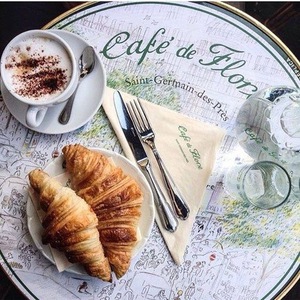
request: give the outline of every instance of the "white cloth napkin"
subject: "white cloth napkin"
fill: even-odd
[[[155,133],[156,139],[156,145],[161,157],[173,179],[187,203],[190,209],[190,217],[186,220],[179,220],[179,224],[175,233],[171,233],[164,229],[158,217],[156,217],[156,221],[159,227],[168,248],[174,260],[179,266],[183,261],[185,251],[190,239],[190,235],[195,218],[200,207],[205,193],[207,183],[212,171],[216,159],[216,155],[225,134],[224,130],[214,125],[198,121],[179,113],[141,99],[143,107]],[[113,97],[115,90],[107,88],[104,97],[103,107],[113,127],[125,154],[129,159],[135,162],[135,159],[123,133],[119,123],[114,104]],[[145,149],[150,159],[153,170],[159,183],[167,198],[167,192],[164,186],[158,165],[149,147],[145,145]],[[137,98],[128,94],[120,92],[125,102]]]

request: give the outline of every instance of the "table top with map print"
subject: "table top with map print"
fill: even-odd
[[[82,5],[50,22],[45,28],[69,32],[81,37],[97,51],[106,70],[107,86],[147,100],[197,119],[217,125],[226,130],[226,135],[217,156],[215,167],[207,185],[203,207],[197,214],[183,262],[179,267],[172,259],[156,224],[145,246],[132,261],[129,270],[123,278],[107,283],[88,276],[66,272],[58,272],[55,265],[45,258],[34,244],[28,230],[26,211],[26,204],[28,200],[28,172],[36,167],[44,168],[56,159],[65,144],[80,143],[86,146],[106,149],[122,153],[122,149],[102,107],[80,128],[66,132],[57,132],[56,127],[34,132],[20,123],[14,110],[8,108],[4,101],[0,101],[0,203],[1,246],[0,257],[1,266],[19,289],[30,299],[227,299],[252,300],[281,298],[299,277],[300,211],[299,193],[295,192],[282,206],[271,210],[261,210],[231,198],[224,190],[223,179],[227,166],[236,161],[244,161],[243,153],[234,135],[234,122],[241,105],[256,91],[270,86],[285,85],[299,88],[299,62],[284,44],[261,24],[242,12],[221,3],[210,3],[132,1],[128,2],[89,3]],[[290,166],[290,172],[299,168],[300,161]]]

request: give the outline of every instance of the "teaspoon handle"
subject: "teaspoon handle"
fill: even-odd
[[[63,124],[64,125],[68,123],[69,122],[72,110],[75,97],[78,86],[74,92],[71,96],[67,101],[66,105],[65,106],[61,112],[59,116],[59,123]]]

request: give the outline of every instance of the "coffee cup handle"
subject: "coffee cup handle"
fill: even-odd
[[[47,111],[48,107],[42,106],[29,106],[27,110],[26,117],[26,122],[29,127],[38,127],[42,122],[44,118]]]

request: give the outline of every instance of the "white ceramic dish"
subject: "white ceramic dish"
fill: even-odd
[[[134,256],[143,248],[148,239],[151,232],[154,221],[154,211],[153,196],[149,185],[141,171],[125,157],[117,153],[108,150],[100,149],[94,149],[112,158],[117,166],[120,166],[124,171],[127,174],[134,178],[138,183],[142,190],[144,197],[141,216],[139,224],[140,238],[134,250],[133,255]],[[41,223],[35,208],[29,196],[28,198],[27,205],[27,219],[29,232],[36,246],[48,260],[55,264],[55,262],[49,246],[43,244],[41,239],[43,230]],[[62,168],[63,160],[63,156],[59,156],[43,170],[53,177],[58,176],[65,173],[65,169]],[[74,264],[65,270],[77,274],[87,274],[80,265]]]
[[[27,111],[28,105],[17,100],[9,94],[7,90],[1,82],[1,90],[4,101],[11,114],[21,123],[25,126],[35,131],[48,134],[60,134],[76,130],[88,122],[95,114],[101,106],[103,101],[103,97],[106,85],[106,76],[104,67],[97,53],[96,56],[96,62],[94,70],[81,82],[76,94],[72,114],[69,122],[65,125],[60,124],[58,121],[59,114],[65,105],[64,103],[49,108],[45,117],[45,118],[40,126],[33,128],[28,127],[25,120],[25,112]],[[64,39],[71,47],[78,62],[78,60],[83,50],[89,44],[82,39],[82,38],[75,34],[62,30],[49,30]]]

